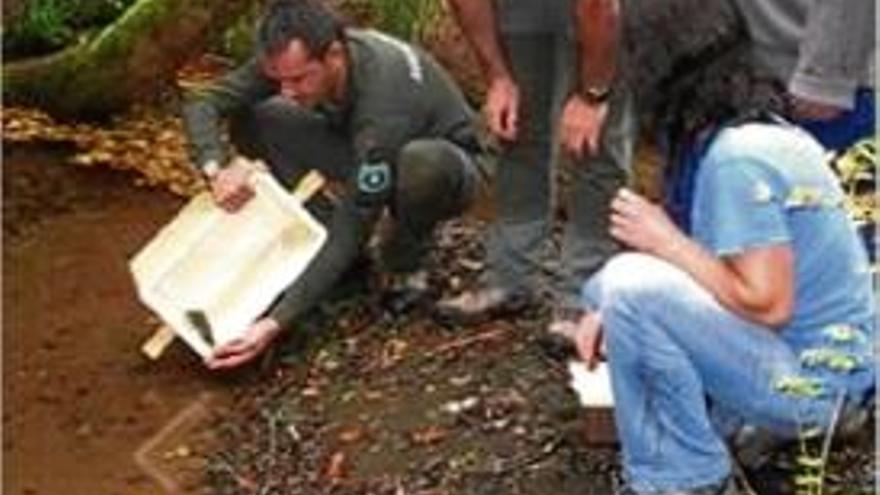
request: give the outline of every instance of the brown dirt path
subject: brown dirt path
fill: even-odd
[[[160,493],[158,486],[135,462],[134,453],[181,410],[206,391],[220,392],[227,387],[204,371],[195,355],[176,345],[157,364],[147,362],[137,350],[156,323],[136,299],[125,262],[182,204],[181,200],[162,191],[134,188],[131,174],[64,166],[62,152],[43,149],[7,147],[3,167],[4,202],[3,303],[3,492],[11,495],[60,494],[74,495]],[[154,456],[169,456],[160,444]]]

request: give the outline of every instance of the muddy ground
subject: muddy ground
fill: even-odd
[[[3,493],[21,495],[162,493],[162,488],[134,457],[139,453],[143,464],[164,456],[175,439],[147,444],[168,422],[205,393],[221,396],[230,386],[203,371],[195,358],[182,347],[175,347],[157,364],[146,362],[137,349],[157,323],[137,302],[126,266],[127,259],[181,206],[181,200],[159,190],[134,188],[131,174],[64,165],[64,148],[28,148],[5,146],[3,168]]]
[[[222,375],[207,373],[193,353],[177,344],[157,363],[146,362],[137,349],[157,323],[138,303],[124,263],[183,203],[161,190],[136,188],[129,173],[65,166],[65,149],[6,147],[3,167],[4,301],[3,356],[4,389],[3,488],[9,494],[129,494],[170,492],[209,494],[526,494],[537,495],[610,494],[618,474],[618,453],[612,446],[586,444],[584,415],[565,386],[565,369],[543,353],[535,341],[547,319],[546,309],[534,309],[516,318],[463,329],[439,325],[423,310],[397,317],[382,310],[366,270],[351,272],[346,284],[268,357],[246,370]],[[443,249],[433,263],[434,284],[446,293],[468,284],[482,270],[482,256],[475,239],[481,224],[468,221],[447,226],[438,238]],[[830,475],[832,493],[873,493],[873,430],[866,430],[854,447],[835,449]]]

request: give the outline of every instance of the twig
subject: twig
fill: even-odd
[[[845,398],[845,392],[841,391],[838,395],[825,436],[821,452],[820,477],[822,483],[819,487],[819,495],[823,493],[825,473],[830,452],[832,440],[836,431],[844,404]]]
[[[753,488],[750,483],[746,475],[743,467],[734,455],[728,455],[733,461],[734,477],[740,479],[741,488],[745,491],[745,495],[758,495]]]
[[[473,474],[486,474],[499,475],[523,469],[539,463],[551,456],[562,446],[564,440],[562,436],[558,436],[546,443],[538,453],[524,456],[519,459],[513,459],[501,466],[497,468],[489,470],[481,470]]]
[[[440,355],[466,347],[476,343],[495,339],[508,332],[508,328],[501,327],[451,341],[437,347],[424,355],[424,359],[431,359]]]

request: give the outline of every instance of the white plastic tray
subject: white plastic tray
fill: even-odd
[[[609,370],[606,362],[600,362],[594,370],[590,371],[582,361],[571,361],[567,364],[570,376],[570,386],[576,393],[582,406],[589,408],[613,408],[614,402]]]
[[[196,352],[203,357],[209,355],[213,347],[189,321],[186,311],[202,311],[210,325],[214,345],[220,345],[237,337],[270,306],[283,290],[299,277],[321,248],[327,237],[325,228],[308,213],[299,202],[267,173],[260,171],[252,175],[256,196],[235,214],[227,213],[215,205],[209,193],[203,193],[193,198],[170,223],[163,228],[130,262],[139,297],[151,309]]]

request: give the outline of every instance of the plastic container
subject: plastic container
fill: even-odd
[[[230,214],[217,207],[209,193],[199,194],[133,258],[130,265],[140,299],[198,354],[204,357],[216,346],[236,338],[271,305],[281,292],[299,277],[321,248],[327,237],[325,228],[311,216],[301,203],[266,172],[258,171],[251,176],[256,195],[238,212]]]
[[[614,401],[611,387],[609,371],[606,363],[602,362],[593,370],[589,372],[582,361],[569,361],[568,369],[571,379],[570,385],[578,397],[583,408],[584,428],[584,438],[587,445],[607,446],[616,445],[618,441],[614,419]]]

